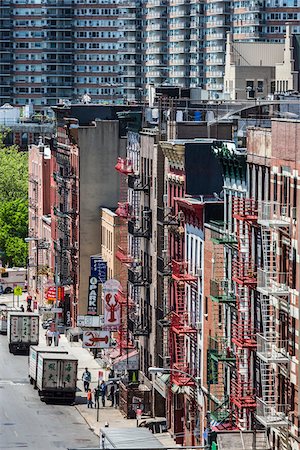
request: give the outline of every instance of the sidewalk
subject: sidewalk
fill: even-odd
[[[100,369],[103,373],[104,380],[107,380],[109,371],[102,368],[99,360],[95,359],[91,353],[86,349],[82,348],[82,342],[69,342],[65,335],[61,335],[59,343],[59,348],[65,348],[69,353],[78,359],[78,376],[76,402],[75,407],[84,419],[91,430],[98,436],[100,435],[100,428],[104,428],[107,425],[114,428],[135,428],[137,425],[135,419],[125,419],[119,410],[110,406],[111,402],[106,400],[107,407],[106,405],[103,409],[102,405],[99,410],[99,420],[97,423],[97,409],[93,408],[87,409],[86,394],[84,391],[83,384],[81,377],[86,367],[91,373],[92,381],[90,385],[92,392],[98,383],[98,372]],[[154,435],[166,446],[175,447],[176,445],[169,433],[163,433]],[[40,345],[46,345],[45,331],[41,327],[40,336]]]

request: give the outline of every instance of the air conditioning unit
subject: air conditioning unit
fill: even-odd
[[[221,280],[220,285],[221,283],[221,288],[224,289],[226,289],[228,286],[228,281],[226,280]]]
[[[79,249],[79,245],[78,241],[75,241],[74,243],[74,247],[77,251]]]
[[[196,320],[195,325],[196,330],[201,331],[202,331],[202,322],[198,321],[197,322]]]
[[[202,275],[202,269],[199,267],[197,267],[195,273],[196,276],[199,277]]]

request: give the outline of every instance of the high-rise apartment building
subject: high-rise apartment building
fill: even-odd
[[[224,62],[227,31],[231,32],[234,41],[252,41],[283,42],[286,31],[286,22],[292,24],[291,32],[298,32],[298,0],[287,2],[280,0],[270,0],[264,4],[254,0],[247,2],[236,0],[207,0],[202,3],[195,0],[188,1],[174,0],[152,0],[144,1],[120,0],[120,31],[121,37],[119,41],[120,67],[124,89],[124,95],[127,99],[139,101],[145,93],[147,85],[168,85],[184,87],[199,87],[208,89],[210,99],[217,99],[223,91]]]
[[[202,4],[195,0],[189,2],[176,0],[157,0],[139,1],[121,0],[120,32],[121,34],[119,50],[120,54],[125,56],[120,58],[120,65],[123,72],[124,94],[129,100],[140,100],[148,85],[168,85],[186,87],[197,87],[203,85],[203,70],[202,66],[203,44]]]
[[[59,99],[77,100],[87,93],[95,103],[117,102],[120,97],[119,92],[120,78],[118,62],[118,14],[117,1],[99,0],[75,0],[2,0],[0,9],[0,103],[8,102],[18,105],[32,103],[40,110],[57,103]]]

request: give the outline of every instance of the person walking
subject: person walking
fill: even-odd
[[[60,334],[58,330],[57,330],[53,333],[54,335],[54,346],[58,346],[59,344]]]
[[[48,329],[45,334],[48,347],[49,346],[51,346],[52,345],[53,333],[50,329]]]
[[[100,386],[100,393],[102,401],[102,406],[105,407],[105,398],[107,390],[107,388],[106,384],[103,379]]]
[[[110,390],[110,397],[111,403],[111,407],[114,407],[115,401],[115,386],[113,383]]]
[[[89,385],[91,381],[91,374],[88,370],[88,368],[85,368],[85,371],[83,372],[82,379],[84,384],[84,388],[85,392],[88,392],[89,388]]]
[[[119,382],[118,382],[116,387],[115,394],[115,407],[117,408],[119,405],[119,396],[120,392],[119,387]]]
[[[91,389],[88,389],[87,394],[87,406],[88,408],[92,408],[93,407],[92,394]]]
[[[94,398],[95,408],[99,409],[100,405],[99,406],[100,392],[100,387],[98,384],[97,386],[94,390]]]

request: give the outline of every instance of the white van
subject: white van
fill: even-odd
[[[1,268],[0,277],[0,293],[11,293],[16,286],[20,286],[24,292],[27,290],[27,268],[21,268],[15,267],[17,268]]]

